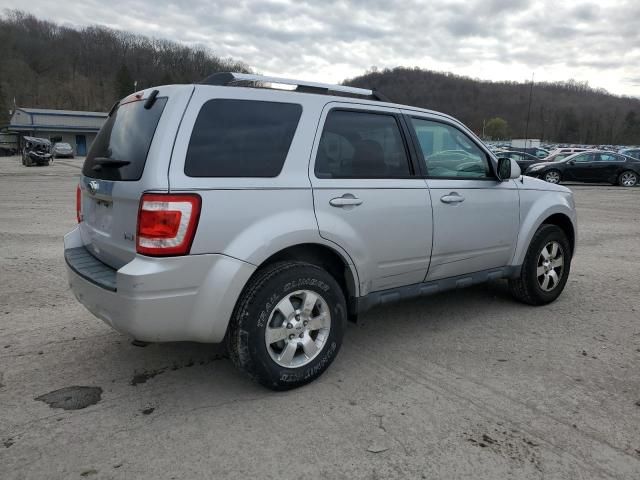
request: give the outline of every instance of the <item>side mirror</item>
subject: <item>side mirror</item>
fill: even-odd
[[[515,160],[503,157],[498,159],[498,163],[497,174],[499,181],[505,181],[511,179],[518,179],[521,175],[521,170],[519,166]]]
[[[567,163],[570,165],[575,165],[575,161],[573,160],[572,160]]]

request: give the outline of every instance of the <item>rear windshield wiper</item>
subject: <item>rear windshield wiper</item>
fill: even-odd
[[[103,167],[115,168],[119,168],[130,164],[130,161],[114,159],[106,157],[96,157],[92,160],[94,164],[92,168],[94,170],[99,170]]]

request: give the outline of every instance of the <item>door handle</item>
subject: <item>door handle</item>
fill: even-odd
[[[463,202],[466,198],[456,192],[451,192],[450,194],[442,196],[440,200],[444,203],[451,204],[455,204]]]
[[[362,204],[364,202],[357,197],[351,194],[344,194],[343,196],[331,199],[329,202],[331,206],[338,207],[354,207]]]

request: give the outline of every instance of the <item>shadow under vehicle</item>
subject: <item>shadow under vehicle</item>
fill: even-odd
[[[43,165],[50,165],[52,161],[51,146],[52,148],[51,142],[47,139],[23,136],[24,146],[22,150],[22,163],[24,166]]]

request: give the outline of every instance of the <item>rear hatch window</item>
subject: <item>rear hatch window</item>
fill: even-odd
[[[134,181],[139,180],[143,172],[148,152],[157,126],[167,101],[165,97],[156,99],[150,109],[144,109],[145,100],[125,103],[117,107],[107,120],[96,137],[89,151],[83,167],[82,175],[98,179],[122,181]]]

